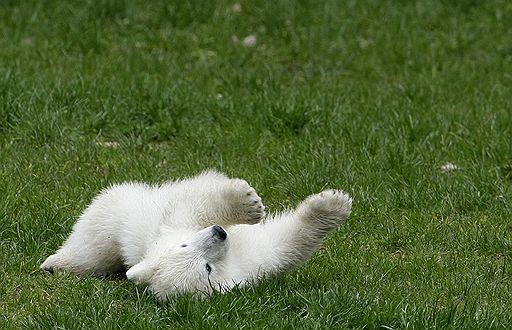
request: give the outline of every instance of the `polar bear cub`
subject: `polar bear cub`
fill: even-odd
[[[328,190],[310,196],[300,203],[297,208],[265,217],[264,207],[255,190],[244,180],[229,178],[215,171],[207,171],[193,178],[152,186],[140,183],[127,183],[113,186],[101,192],[79,218],[69,237],[56,253],[47,258],[40,267],[47,271],[66,271],[79,275],[90,274],[100,276],[126,271],[126,275],[129,280],[145,285],[162,301],[181,293],[209,294],[215,291],[226,292],[234,287],[254,283],[260,279],[287,271],[304,263],[320,246],[326,235],[340,225],[350,215],[352,199],[340,190]]]

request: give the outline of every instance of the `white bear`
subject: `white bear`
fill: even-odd
[[[90,274],[100,276],[121,272],[127,269],[126,275],[129,280],[146,285],[162,302],[179,293],[207,295],[215,291],[225,292],[235,287],[254,283],[263,278],[284,272],[302,264],[319,248],[326,235],[340,225],[351,213],[352,199],[340,190],[327,190],[307,198],[295,209],[266,217],[261,199],[253,188],[244,180],[229,178],[215,171],[207,171],[195,177],[158,186],[151,186],[141,183],[128,183],[112,186],[99,194],[76,222],[69,237],[55,254],[48,257],[40,267],[47,271],[66,271],[79,275]]]

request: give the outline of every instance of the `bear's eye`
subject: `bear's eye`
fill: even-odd
[[[210,265],[207,263],[205,267],[206,267],[206,271],[209,273],[211,273],[212,269]]]
[[[189,246],[186,244],[181,244],[181,248],[182,246],[183,248]]]

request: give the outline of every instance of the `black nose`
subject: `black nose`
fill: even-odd
[[[225,240],[227,236],[227,234],[225,230],[221,227],[217,225],[215,225],[212,227],[213,235],[216,236],[222,240]]]

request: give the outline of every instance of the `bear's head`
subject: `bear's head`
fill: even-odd
[[[218,273],[222,272],[222,265],[228,249],[227,233],[222,227],[215,225],[189,235],[184,239],[178,242],[172,242],[156,249],[157,253],[151,254],[140,262],[129,269],[126,274],[127,278],[135,283],[147,285],[152,292],[162,301],[174,295],[181,293],[189,293],[208,294],[218,289],[214,285],[213,278],[219,277]]]

